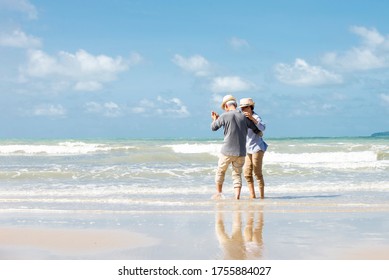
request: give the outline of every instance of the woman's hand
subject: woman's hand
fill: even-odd
[[[253,124],[257,124],[258,123],[257,121],[253,116],[251,112],[245,111],[242,113],[249,119],[255,123]]]

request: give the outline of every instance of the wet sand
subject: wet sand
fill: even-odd
[[[109,254],[122,250],[135,249],[151,246],[155,246],[159,241],[154,238],[150,238],[143,235],[126,231],[114,230],[87,229],[51,228],[46,228],[38,227],[34,228],[16,227],[9,227],[7,228],[0,228],[0,258],[3,259],[39,259],[62,258],[93,258],[100,255]]]
[[[140,211],[93,213],[52,213],[48,212],[36,213],[21,212],[15,213],[8,213],[0,218],[0,259],[89,259],[188,260],[258,259],[275,260],[356,260],[389,260],[389,208],[385,204],[372,206],[347,204],[340,205],[309,200],[303,202],[271,200],[254,200],[211,202],[202,209],[193,209],[187,208],[175,211]]]

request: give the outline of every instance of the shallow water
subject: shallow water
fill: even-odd
[[[77,210],[100,211],[113,211],[200,210],[209,206],[209,199],[214,192],[214,174],[221,142],[214,140],[107,140],[11,141],[2,140],[0,144],[0,212],[25,211],[73,211]],[[267,140],[269,147],[264,159],[264,174],[266,182],[266,195],[270,198],[283,201],[297,198],[304,203],[304,198],[333,203],[362,203],[369,204],[389,202],[389,138],[303,138],[301,139],[279,139]],[[231,176],[227,174],[224,189],[225,196],[229,198],[233,193]],[[248,196],[245,186],[242,191],[242,199]]]

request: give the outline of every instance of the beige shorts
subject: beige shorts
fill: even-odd
[[[215,183],[217,184],[221,184],[222,185],[224,183],[225,175],[229,165],[231,164],[232,168],[232,176],[234,188],[240,188],[242,185],[242,172],[243,166],[245,162],[245,157],[235,156],[227,156],[222,154],[219,156],[218,167],[216,173],[215,179]]]

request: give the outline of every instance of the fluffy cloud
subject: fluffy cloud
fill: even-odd
[[[213,93],[232,92],[236,92],[248,90],[253,88],[255,85],[237,76],[225,76],[223,77],[215,77],[206,81],[209,82],[210,80],[209,88]],[[211,65],[203,56],[197,55],[187,58],[185,58],[179,55],[174,55],[173,62],[181,68],[198,76],[208,76],[207,79],[209,79],[211,75]],[[235,38],[236,39],[235,44],[242,44],[244,41],[239,41]]]
[[[157,115],[163,117],[167,117],[184,118],[190,116],[190,113],[187,108],[179,98],[175,98],[167,99],[158,96],[156,101],[145,99],[141,100],[138,106],[131,109],[131,113],[141,114],[149,116],[153,116]]]
[[[85,104],[85,106],[86,112],[89,113],[100,114],[106,117],[117,117],[121,115],[122,114],[122,110],[119,105],[113,102],[106,102],[101,104],[96,102],[89,102]]]
[[[129,66],[133,66],[138,64],[142,62],[143,61],[143,57],[138,53],[136,52],[132,52],[130,55],[130,57],[128,61],[127,62]]]
[[[352,26],[350,31],[360,36],[363,40],[364,45],[372,47],[375,47],[381,45],[388,39],[383,36],[375,29],[374,28],[370,29],[364,27],[358,26]]]
[[[350,31],[361,38],[361,44],[346,51],[340,53],[336,52],[329,52],[323,55],[322,60],[327,69],[335,70],[340,73],[350,71],[356,71],[383,68],[389,67],[389,36],[385,36],[381,34],[374,28],[370,29],[365,27],[357,26],[353,26]],[[329,84],[335,84],[342,83],[342,77],[337,73],[327,70],[320,66],[312,66],[302,59],[296,59],[295,63],[291,65],[280,63],[275,66],[275,73],[278,80],[284,83],[299,86],[315,86]]]
[[[348,71],[359,70],[366,70],[380,68],[385,67],[386,59],[377,55],[373,50],[366,48],[354,48],[341,55],[334,52],[325,54],[323,57],[323,62],[328,65]]]
[[[32,115],[37,116],[57,117],[63,117],[66,115],[66,111],[64,107],[62,105],[44,104],[35,107],[32,112]]]
[[[27,35],[22,31],[18,29],[17,29],[12,32],[7,34],[7,33],[0,34],[0,46],[10,47],[23,48],[37,48],[41,46],[41,42],[40,39]]]
[[[194,74],[197,76],[205,76],[209,75],[210,71],[210,63],[203,57],[199,55],[195,55],[191,57],[187,58],[184,57],[180,55],[176,54],[172,60],[174,63],[184,70]]]
[[[15,11],[23,13],[27,15],[29,19],[37,19],[38,15],[37,9],[27,0],[0,0],[0,8],[2,8],[8,10]]]
[[[74,86],[74,89],[77,91],[97,91],[101,89],[102,89],[102,84],[101,82],[93,81],[79,81],[81,82],[77,82]]]
[[[321,116],[336,112],[337,108],[337,107],[332,104],[327,103],[323,103],[319,101],[315,100],[304,100],[297,104],[294,104],[294,108],[292,107],[290,113],[289,111],[289,116],[294,116],[292,117],[299,116],[297,117]]]
[[[383,101],[385,105],[389,107],[389,94],[380,94],[380,96],[379,96],[382,101]]]
[[[342,83],[342,79],[341,76],[326,70],[318,66],[314,66],[310,65],[302,59],[296,59],[294,64],[291,65],[280,63],[275,66],[275,71],[277,79],[281,82],[287,84],[299,86],[316,86],[328,84],[335,84]]]
[[[180,99],[176,98],[169,99],[165,99],[159,96],[158,96],[157,100],[159,104],[163,104],[165,108],[157,109],[157,112],[162,115],[166,114],[166,113],[174,116],[181,117],[186,117],[190,115],[189,110],[188,112],[187,108]]]
[[[245,40],[240,38],[234,37],[232,38],[231,38],[229,42],[232,48],[236,50],[244,48],[248,48],[249,47],[249,43]]]
[[[104,55],[99,55],[95,56],[83,50],[79,50],[74,54],[62,51],[56,56],[51,56],[40,50],[30,50],[28,53],[28,61],[26,67],[22,68],[21,72],[24,77],[45,79],[49,78],[57,83],[66,84],[71,83],[74,90],[93,91],[101,89],[104,83],[109,82],[116,79],[117,75],[121,72],[125,71],[132,65],[139,63],[141,59],[140,55],[134,53],[127,61],[121,57],[114,58]]]
[[[350,31],[362,38],[362,44],[356,47],[354,47],[342,53],[332,52],[326,53],[323,57],[323,62],[328,65],[345,71],[364,70],[374,69],[386,67],[389,67],[389,37],[381,35],[375,28],[370,29],[363,27],[353,26]]]
[[[215,93],[230,92],[230,93],[235,92],[239,92],[249,90],[253,88],[254,86],[255,85],[247,81],[245,81],[241,78],[237,76],[227,76],[225,77],[217,77],[212,80],[211,85],[211,91]]]

